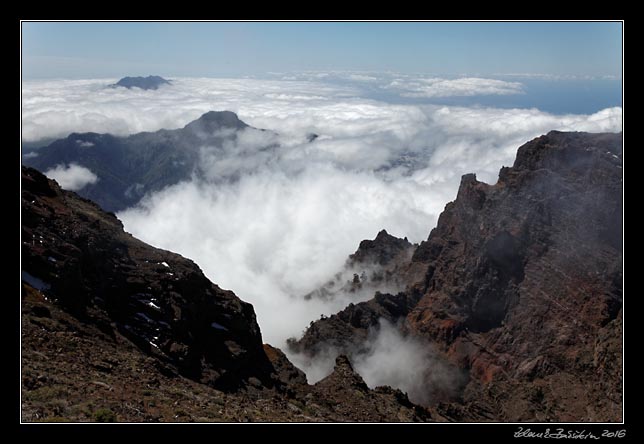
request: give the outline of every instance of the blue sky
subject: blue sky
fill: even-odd
[[[478,22],[395,22],[331,23],[327,22],[193,23],[98,23],[68,22],[60,23],[26,22],[22,24],[23,77],[28,78],[88,78],[156,74],[167,76],[230,76],[259,75],[271,71],[342,70],[485,76],[513,73],[531,73],[559,76],[622,77],[622,24],[613,22],[482,23]]]

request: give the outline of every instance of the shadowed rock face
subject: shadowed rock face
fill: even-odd
[[[621,421],[622,249],[622,134],[550,133],[520,147],[513,168],[502,167],[497,185],[482,184],[471,174],[463,176],[456,200],[448,204],[428,238],[415,251],[409,264],[410,269],[424,269],[420,282],[408,281],[408,289],[398,296],[380,295],[370,301],[349,307],[338,314],[314,323],[299,342],[292,341],[292,345],[313,354],[328,340],[355,348],[380,316],[390,319],[405,318],[404,331],[437,344],[445,359],[469,373],[470,382],[463,390],[461,402],[437,406],[438,415],[455,420]],[[393,300],[406,301],[393,311],[385,309]]]
[[[426,294],[418,306],[431,308],[433,315],[441,313],[446,315],[440,322],[417,322],[418,329],[447,339],[465,327],[471,332],[483,332],[498,327],[522,296],[532,296],[539,291],[545,292],[543,305],[554,305],[558,302],[571,303],[569,297],[576,293],[570,285],[574,279],[600,291],[613,284],[615,271],[621,275],[621,241],[621,220],[622,210],[621,135],[552,132],[521,147],[513,167],[501,169],[498,184],[491,186],[477,181],[474,175],[464,176],[455,202],[449,203],[428,240],[420,245],[412,260],[429,263],[425,289]],[[615,308],[621,306],[621,291],[610,290],[592,299],[589,294],[581,303],[589,304],[607,317],[599,323],[605,323],[617,314]],[[445,318],[454,321],[450,327],[443,328]],[[546,302],[548,297],[555,298],[555,302]]]
[[[125,77],[121,79],[115,84],[110,86],[117,87],[122,87],[130,89],[133,88],[139,88],[145,90],[156,90],[161,86],[165,84],[171,84],[171,82],[159,76],[150,75],[146,77]]]
[[[622,135],[551,132],[524,145],[519,150],[513,167],[501,169],[498,183],[492,186],[478,182],[473,175],[464,176],[456,201],[448,204],[428,240],[420,245],[413,259],[427,264],[424,295],[407,317],[410,330],[441,345],[450,359],[470,371],[471,382],[464,392],[463,418],[476,409],[494,413],[494,417],[508,420],[620,421],[621,414],[622,203]],[[613,356],[610,363],[596,359],[597,354]]]
[[[151,247],[124,232],[121,223],[113,214],[105,213],[95,204],[61,188],[34,169],[22,167],[22,266],[28,282],[40,281],[46,286],[45,293],[76,316],[98,324],[110,335],[116,330],[134,343],[142,350],[157,358],[167,366],[169,372],[178,372],[191,378],[221,388],[234,388],[252,375],[268,383],[271,367],[263,350],[261,336],[252,306],[238,299],[232,292],[223,290],[208,281],[196,264],[176,254]]]
[[[215,112],[211,110],[181,129],[139,133],[125,137],[119,137],[108,134],[86,133],[72,133],[66,138],[57,140],[44,147],[37,149],[37,157],[23,157],[24,164],[44,172],[58,165],[75,163],[92,171],[99,178],[96,183],[88,185],[77,191],[81,196],[92,200],[108,211],[117,212],[136,204],[144,195],[191,178],[193,173],[198,174],[203,149],[216,158],[222,152],[224,144],[236,144],[238,132],[250,127],[240,120],[235,113],[228,111]]]

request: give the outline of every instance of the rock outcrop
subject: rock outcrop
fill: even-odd
[[[421,296],[419,292],[401,292],[395,295],[378,292],[372,299],[355,304],[351,303],[344,309],[336,314],[312,322],[300,339],[290,338],[287,342],[290,350],[295,353],[303,353],[310,357],[314,356],[330,348],[349,355],[354,351],[362,350],[360,344],[368,338],[370,328],[378,328],[381,318],[395,325],[399,320],[404,319],[416,305]]]
[[[356,252],[349,256],[349,263],[372,264],[377,264],[385,267],[395,260],[400,253],[404,253],[411,254],[410,250],[414,249],[414,246],[405,239],[397,238],[388,234],[385,229],[379,232],[374,240],[363,240],[360,244]]]
[[[373,240],[366,239],[361,242],[355,253],[349,255],[343,269],[339,271],[321,287],[305,295],[306,299],[316,298],[325,299],[343,298],[351,300],[357,293],[371,295],[376,292],[383,293],[395,293],[405,288],[410,281],[423,279],[422,268],[409,267],[410,259],[418,245],[409,243],[406,238],[402,239],[388,234],[386,230],[381,230]]]
[[[340,355],[336,358],[334,370],[330,375],[316,383],[313,388],[313,393],[318,403],[324,404],[335,411],[338,416],[338,421],[342,421],[341,417],[350,417],[362,422],[377,422],[390,421],[392,417],[397,418],[397,422],[423,422],[431,420],[429,412],[421,407],[412,404],[404,393],[399,390],[388,387],[378,387],[371,391],[360,375],[355,372],[348,357],[344,355]],[[345,402],[348,397],[353,402]]]

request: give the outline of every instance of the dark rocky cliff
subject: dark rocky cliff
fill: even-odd
[[[456,200],[448,205],[428,240],[420,245],[412,260],[428,264],[422,297],[407,318],[409,329],[414,333],[431,339],[442,346],[450,360],[469,370],[471,382],[464,392],[464,419],[474,404],[491,417],[507,420],[621,421],[622,215],[622,147],[620,134],[596,134],[551,132],[522,146],[512,168],[502,168],[496,185],[480,184],[473,175],[464,176]]]
[[[399,295],[378,295],[370,301],[350,306],[338,314],[314,323],[300,341],[291,341],[292,348],[314,354],[329,343],[346,348],[352,341],[356,347],[369,329],[377,326],[377,318],[404,319],[403,331],[437,344],[444,360],[468,373],[469,380],[457,402],[436,404],[439,414],[450,420],[553,421],[621,421],[622,391],[621,379],[622,313],[622,134],[550,133],[520,147],[513,168],[503,168],[495,185],[480,183],[473,174],[463,176],[456,200],[447,205],[430,237],[415,250],[408,267],[424,270],[421,282],[408,281],[407,290]]]
[[[208,281],[196,264],[176,254],[151,247],[124,232],[121,222],[112,214],[105,213],[95,204],[61,188],[33,169],[23,168],[22,213],[22,266],[28,282],[43,282],[43,292],[75,315],[97,324],[110,336],[115,330],[127,337],[147,353],[158,357],[170,370],[219,387],[236,386],[244,379],[254,376],[267,381],[270,365],[263,351],[260,331],[251,305],[240,300],[232,292],[223,290]]]

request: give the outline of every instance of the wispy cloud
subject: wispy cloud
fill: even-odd
[[[291,359],[297,366],[305,371],[309,383],[315,383],[330,374],[333,370],[335,359],[340,353],[349,355],[355,369],[363,378],[370,388],[386,385],[398,388],[407,394],[412,402],[428,405],[437,398],[444,399],[454,396],[466,379],[464,374],[458,369],[448,364],[433,347],[431,343],[402,334],[400,328],[380,318],[379,324],[368,330],[367,337],[359,343],[350,345],[342,350],[322,344],[320,350],[312,357],[305,354],[291,354]]]
[[[502,95],[523,94],[523,85],[518,82],[511,82],[494,79],[471,77],[465,77],[454,79],[432,78],[397,79],[385,86],[385,88],[397,90],[403,97],[424,97],[428,98],[439,97],[456,97],[490,95]]]
[[[77,191],[90,184],[98,182],[98,178],[91,170],[74,163],[68,165],[60,164],[51,169],[45,171],[45,175],[54,180],[57,181],[62,188],[73,191]]]
[[[569,80],[573,81],[580,80],[619,80],[619,77],[614,75],[585,75],[563,74],[539,73],[520,72],[516,73],[502,73],[494,74],[494,77],[508,78],[525,79],[530,80],[534,79],[554,81]]]

